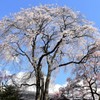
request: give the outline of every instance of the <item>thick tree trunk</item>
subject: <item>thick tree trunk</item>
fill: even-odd
[[[44,91],[44,77],[40,69],[38,69],[36,79],[36,96],[35,100],[45,100],[43,99]]]
[[[36,95],[35,100],[40,100],[41,93],[40,92],[40,87],[41,89],[40,84],[40,73],[38,69],[36,77]]]
[[[44,90],[44,78],[42,74],[41,83],[41,96],[40,100],[43,100]]]
[[[36,95],[35,100],[40,100],[40,85],[39,81],[37,80],[39,82],[36,82],[37,86],[36,84]]]
[[[44,93],[43,100],[48,100],[49,98],[48,91],[49,93],[49,86],[51,74],[51,72],[49,70],[46,80],[45,85],[45,89]]]

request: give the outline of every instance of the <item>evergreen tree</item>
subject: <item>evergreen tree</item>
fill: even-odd
[[[8,86],[5,86],[3,91],[0,92],[0,100],[21,100],[20,97],[21,99],[21,94],[20,96],[19,91],[15,86],[10,85],[6,85]]]

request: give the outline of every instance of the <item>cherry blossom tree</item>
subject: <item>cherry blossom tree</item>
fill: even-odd
[[[74,67],[73,74],[75,75],[74,79],[70,79],[70,78],[67,79],[68,83],[68,85],[62,90],[64,90],[63,94],[67,94],[67,97],[72,98],[74,99],[78,97],[78,98],[83,99],[99,100],[100,98],[100,78],[99,80],[100,75],[99,77],[100,71],[100,51],[97,51],[93,54],[92,54],[86,62],[86,63],[80,65],[75,68]]]
[[[95,52],[97,48],[96,43],[96,38],[98,31],[95,27],[93,27],[92,23],[87,20],[78,12],[76,12],[71,9],[67,7],[63,7],[55,6],[43,5],[45,6],[31,7],[33,8],[23,9],[19,12],[14,14],[9,17],[4,17],[0,22],[0,56],[2,66],[3,64],[7,65],[8,63],[11,64],[9,65],[14,64],[14,68],[18,67],[18,65],[27,70],[31,69],[34,74],[35,80],[36,80],[33,85],[37,86],[36,87],[36,100],[47,100],[48,98],[48,92],[49,85],[52,75],[52,74],[56,72],[55,70],[66,67],[67,65],[72,66],[79,65],[77,64],[85,63],[91,54]]]

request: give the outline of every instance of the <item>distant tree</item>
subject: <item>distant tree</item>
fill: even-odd
[[[20,96],[19,91],[15,86],[8,85],[6,86],[5,86],[3,91],[0,92],[0,100],[23,100],[21,98],[21,94]]]
[[[78,97],[78,98],[83,99],[99,100],[100,98],[100,89],[99,91],[100,87],[100,51],[98,51],[96,52],[90,56],[86,63],[80,65],[75,68],[74,68],[73,72],[75,76],[73,80],[73,77],[71,80],[69,77],[68,82],[68,83],[66,87],[63,90],[65,91],[62,93],[68,95],[66,96],[70,98],[72,97],[74,99]]]
[[[79,12],[75,12],[71,9],[67,7],[63,7],[53,6],[43,5],[45,6],[33,7],[28,9],[24,9],[17,13],[12,15],[11,17],[7,17],[3,18],[0,22],[0,59],[2,64],[9,62],[10,66],[13,64],[18,67],[18,65],[22,66],[24,70],[25,69],[31,68],[33,73],[36,80],[32,85],[36,85],[36,100],[46,100],[48,99],[49,85],[53,71],[55,75],[57,69],[66,67],[68,65],[73,66],[78,64],[85,63],[91,54],[95,52],[98,48],[98,44],[96,42],[96,38],[98,31],[95,27],[93,27],[91,23],[84,18]],[[27,84],[22,84],[25,85],[29,85]],[[90,45],[93,44],[92,46]],[[30,66],[28,67],[25,66]]]
[[[49,99],[52,100],[69,100],[63,93],[59,92],[57,93],[56,93]]]

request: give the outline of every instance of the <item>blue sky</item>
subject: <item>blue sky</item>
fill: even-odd
[[[14,13],[20,11],[21,8],[28,8],[32,6],[37,6],[41,4],[43,5],[46,4],[56,4],[62,6],[66,5],[67,6],[71,8],[76,11],[80,11],[83,15],[85,15],[88,20],[93,21],[98,28],[100,28],[100,0],[1,0],[0,3],[0,19],[2,19],[2,17],[10,15],[10,13]],[[60,75],[59,73],[57,80],[56,78],[56,83],[63,84],[65,81],[67,76],[68,76],[67,74],[63,74],[63,73],[62,71]]]
[[[27,8],[31,6],[36,6],[42,4],[55,4],[62,5],[60,6],[66,5],[73,9],[77,11],[77,10],[79,11],[86,16],[86,18],[90,20],[95,22],[96,24],[96,26],[100,27],[100,20],[99,22],[100,18],[100,0],[1,0],[0,3],[0,20],[3,16],[8,15],[11,13],[17,12],[20,11],[20,8]]]

